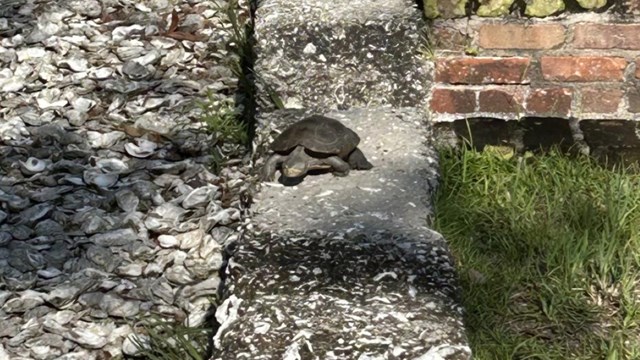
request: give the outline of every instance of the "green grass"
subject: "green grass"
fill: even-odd
[[[640,178],[627,170],[609,170],[586,156],[565,156],[555,149],[546,154],[522,157],[503,155],[496,152],[444,149],[441,153],[442,182],[436,202],[437,214],[435,226],[449,241],[456,259],[462,287],[468,333],[475,359],[640,359],[640,354],[640,199]]]
[[[250,9],[242,9],[238,0],[230,0],[224,4],[220,4],[215,6],[217,12],[226,18],[228,26],[219,29],[226,32],[229,40],[226,45],[227,55],[222,61],[231,71],[238,80],[238,87],[233,97],[228,94],[219,94],[209,91],[206,98],[195,102],[202,112],[201,120],[206,124],[206,131],[215,135],[215,143],[212,147],[212,161],[210,165],[212,171],[218,174],[226,161],[231,157],[239,157],[250,148],[250,143],[255,131],[254,126],[255,90],[251,67],[253,56],[250,38],[252,30],[252,21],[248,18]]]
[[[203,112],[202,120],[206,123],[208,130],[216,134],[216,139],[218,143],[231,143],[248,145],[249,136],[246,123],[241,120],[239,112],[232,99],[218,100],[209,92],[207,100],[198,104]]]
[[[142,333],[146,335],[146,338],[135,336],[132,339],[139,352],[137,357],[152,360],[182,360],[187,359],[198,360],[202,360],[206,359],[207,348],[210,338],[213,336],[212,329],[204,327],[187,327],[175,321],[162,319],[159,317],[155,316],[147,318],[140,322],[142,329]]]
[[[216,7],[216,11],[225,17],[229,26],[219,29],[227,33],[229,41],[227,45],[228,56],[222,60],[238,80],[238,88],[233,98],[226,95],[222,95],[209,92],[206,99],[196,102],[203,114],[201,119],[207,126],[207,130],[216,135],[216,145],[233,144],[240,144],[248,147],[255,131],[255,108],[258,101],[256,97],[256,83],[260,83],[266,91],[273,106],[279,109],[284,108],[282,100],[272,87],[263,80],[261,76],[253,70],[253,60],[255,56],[252,45],[253,22],[248,17],[251,10],[256,4],[251,2],[248,9],[242,9],[239,0],[231,0]],[[224,161],[224,155],[219,151],[213,153],[217,157],[215,167],[219,167],[218,162]]]
[[[244,69],[252,57],[251,46],[246,28],[252,26],[249,20],[243,17],[248,14],[242,14],[238,0],[230,0],[226,4],[217,6],[215,10],[226,18],[229,27],[220,29],[227,33],[229,40],[227,47],[228,55],[223,61],[237,79],[239,85],[235,98],[210,92],[207,93],[207,98],[197,102],[197,104],[203,112],[202,121],[206,123],[208,130],[216,135],[217,144],[230,143],[248,145],[251,134],[251,113],[244,110],[251,107],[253,90],[251,80],[247,76]]]

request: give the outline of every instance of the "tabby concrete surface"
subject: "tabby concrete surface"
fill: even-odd
[[[396,107],[425,107],[427,88],[430,84],[431,65],[419,52],[427,44],[422,34],[426,25],[414,0],[302,0],[298,1],[282,0],[262,0],[256,10],[254,31],[256,60],[253,68],[263,81],[257,84],[260,93],[267,93],[262,84],[269,84],[269,88],[277,93],[287,108],[346,109],[351,107],[389,105]],[[274,111],[273,104],[264,103],[262,111]]]
[[[464,329],[453,260],[443,237],[428,227],[433,192],[437,183],[437,159],[429,141],[429,129],[422,113],[414,108],[375,108],[328,112],[321,114],[335,118],[358,133],[361,138],[360,148],[375,168],[365,171],[351,171],[347,177],[335,177],[329,173],[309,175],[297,184],[263,183],[252,208],[252,227],[238,243],[227,270],[228,297],[217,310],[216,317],[222,325],[214,339],[216,351],[213,359],[352,359],[363,360],[404,359],[467,359],[471,357]],[[263,164],[265,148],[281,130],[311,113],[301,110],[286,110],[262,115],[257,139],[258,168]]]
[[[264,183],[256,198],[256,203],[253,207],[255,222],[268,229],[288,229],[302,231],[318,229],[348,231],[376,231],[382,229],[400,233],[411,233],[417,238],[429,238],[431,232],[426,225],[432,213],[432,199],[437,183],[438,173],[436,152],[429,144],[429,128],[422,113],[414,108],[399,109],[391,108],[380,108],[330,112],[325,115],[336,119],[356,132],[362,138],[359,147],[374,166],[370,171],[351,170],[348,177],[338,177],[331,174],[310,175],[294,186],[284,186],[279,183]],[[265,139],[264,145],[269,145],[279,131],[305,116],[303,112],[291,112],[287,116],[277,113],[265,115],[264,122],[275,128],[270,137]],[[262,167],[262,160],[255,167]]]

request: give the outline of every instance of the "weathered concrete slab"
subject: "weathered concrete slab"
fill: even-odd
[[[375,168],[367,171],[353,171],[346,177],[335,177],[329,173],[309,175],[296,184],[263,183],[256,194],[247,233],[238,241],[230,259],[226,279],[228,297],[215,313],[221,326],[214,339],[214,359],[269,359],[296,360],[327,359],[388,360],[467,359],[471,357],[465,334],[453,259],[442,236],[429,228],[438,174],[436,154],[430,141],[430,128],[421,109],[426,108],[429,65],[419,56],[421,16],[412,0],[301,0],[263,0],[257,9],[255,29],[259,99],[267,98],[272,89],[282,98],[286,109],[280,111],[269,105],[260,104],[254,162],[257,171],[264,165],[266,148],[277,134],[291,124],[315,113],[336,118],[361,136],[359,147]]]
[[[454,273],[449,254],[433,242],[425,242],[391,233],[344,236],[338,233],[305,232],[250,238],[238,247],[229,279],[233,285],[233,295],[219,310],[219,318],[225,326],[221,337],[215,338],[219,350],[216,359],[426,359],[469,359],[469,352],[462,330],[461,309],[453,298],[450,286]],[[225,319],[236,320],[225,324]]]
[[[437,183],[437,162],[428,139],[429,128],[422,113],[412,108],[376,108],[322,113],[338,119],[358,133],[362,139],[360,147],[375,168],[367,171],[353,171],[346,177],[335,177],[330,174],[310,175],[294,187],[266,185],[257,196],[253,211],[254,228],[238,245],[230,264],[228,282],[232,295],[218,311],[218,320],[224,325],[214,340],[219,351],[215,359],[465,359],[471,358],[464,331],[453,260],[441,235],[428,228],[433,190]],[[283,128],[306,115],[307,111],[286,110],[262,115],[258,136]],[[268,136],[263,136],[257,152],[270,141]]]
[[[328,109],[345,109],[352,107],[387,104],[395,107],[414,106],[423,108],[426,104],[426,89],[430,82],[429,64],[420,56],[420,48],[425,40],[421,38],[420,31],[425,24],[413,0],[304,0],[300,1],[280,0],[263,0],[256,12],[255,32],[256,72],[265,82],[257,84],[262,96],[266,96],[263,84],[267,84],[281,97],[287,108]],[[267,103],[262,111],[271,110]]]

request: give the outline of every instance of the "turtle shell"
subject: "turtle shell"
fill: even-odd
[[[328,117],[317,115],[313,115],[297,122],[291,125],[277,137],[271,145],[271,149],[276,152],[287,152],[300,145],[307,149],[318,153],[335,154],[341,157],[345,157],[356,148],[360,141],[359,136],[352,130],[348,128],[337,120]]]

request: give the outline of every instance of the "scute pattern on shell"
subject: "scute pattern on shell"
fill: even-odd
[[[356,148],[360,141],[359,136],[352,130],[348,128],[337,120],[323,116],[317,115],[313,115],[295,123],[286,129],[276,138],[271,146],[272,150],[279,152],[285,152],[299,145],[317,153],[336,154],[341,156],[345,156]]]

